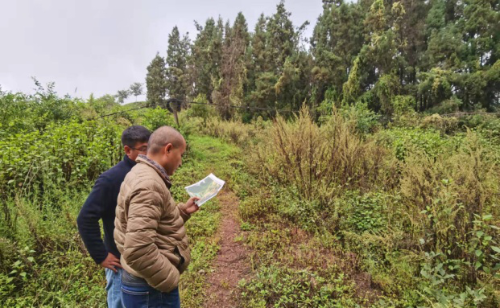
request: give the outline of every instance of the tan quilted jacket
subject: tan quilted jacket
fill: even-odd
[[[180,274],[188,267],[190,260],[190,252],[184,223],[189,219],[189,214],[185,214],[185,204],[176,204],[169,191],[171,184],[163,168],[141,155],[137,160],[137,165],[132,168],[125,178],[121,186],[116,211],[114,238],[118,249],[121,254],[121,264],[128,273],[146,280],[149,285],[162,292],[169,292],[178,286]]]

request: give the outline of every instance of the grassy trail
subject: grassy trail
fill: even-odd
[[[204,205],[200,211],[195,214],[187,224],[188,233],[192,246],[192,262],[188,272],[181,277],[181,298],[184,307],[194,307],[211,306],[210,302],[217,303],[217,307],[231,307],[222,303],[221,300],[229,303],[233,300],[227,291],[234,290],[240,278],[227,265],[223,267],[221,258],[230,258],[235,252],[233,246],[235,234],[239,229],[239,224],[236,219],[238,203],[237,198],[231,190],[237,186],[239,171],[242,164],[239,160],[242,151],[236,146],[227,144],[216,138],[202,136],[189,136],[188,141],[188,155],[186,161],[174,177],[174,184],[173,193],[177,200],[181,201],[186,198],[183,187],[199,180],[209,174],[213,173],[226,181],[226,185],[217,198],[213,199]],[[213,293],[223,295],[218,298],[212,297]],[[238,250],[243,245],[239,244]]]
[[[219,194],[218,198],[223,216],[220,228],[217,235],[220,248],[217,256],[213,263],[213,269],[208,278],[209,287],[208,298],[204,306],[205,308],[216,307],[225,308],[238,307],[239,294],[238,291],[238,283],[249,275],[251,271],[248,250],[243,243],[243,237],[241,236],[240,221],[238,213],[239,199],[231,190],[227,189]]]

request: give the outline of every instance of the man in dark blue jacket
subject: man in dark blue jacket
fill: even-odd
[[[120,256],[113,238],[115,213],[117,202],[117,197],[119,193],[121,184],[127,174],[135,164],[135,160],[139,154],[146,154],[149,137],[151,132],[142,126],[132,126],[123,131],[121,139],[125,154],[124,159],[116,165],[99,176],[91,192],[83,206],[77,219],[79,232],[90,255],[94,260],[98,264],[105,268],[107,283],[106,287],[108,307],[122,307],[121,298],[121,273]],[[104,241],[102,240],[99,222],[102,219],[104,231]]]

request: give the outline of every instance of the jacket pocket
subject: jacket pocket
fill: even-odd
[[[175,246],[174,251],[174,255],[180,259],[178,260],[180,260],[178,265],[176,266],[179,268],[185,263],[185,259],[178,246]]]
[[[190,252],[188,248],[186,249],[183,248],[182,245],[175,246],[174,253],[180,259],[179,263],[177,267],[181,273],[187,268],[190,262]]]

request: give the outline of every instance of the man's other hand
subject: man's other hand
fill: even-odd
[[[113,270],[116,274],[117,270],[116,268],[122,268],[121,263],[120,265],[120,260],[110,253],[108,253],[108,255],[104,261],[100,264],[102,267],[107,268]]]
[[[198,204],[197,206],[195,202],[196,201],[197,201],[201,198],[195,197],[191,197],[186,203],[186,208],[185,210],[187,214],[191,214],[199,210]]]

